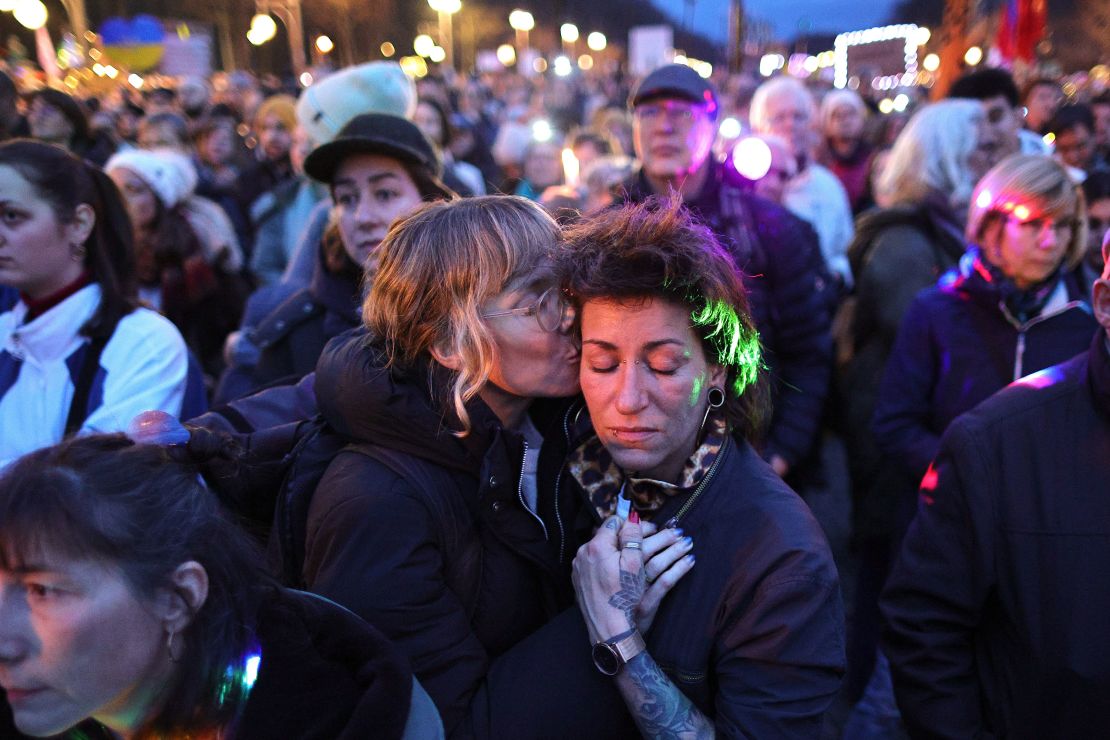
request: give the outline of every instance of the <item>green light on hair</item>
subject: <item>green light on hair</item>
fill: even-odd
[[[741,395],[747,387],[755,383],[762,364],[758,331],[745,329],[737,312],[731,305],[721,300],[707,301],[703,309],[692,311],[691,318],[694,326],[709,330],[706,338],[717,351],[717,364],[736,369],[734,389],[737,396]]]

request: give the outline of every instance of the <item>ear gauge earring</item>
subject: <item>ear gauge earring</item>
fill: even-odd
[[[710,412],[714,409],[720,408],[724,405],[726,398],[725,394],[722,388],[717,386],[713,386],[708,389],[706,398],[708,403],[703,421],[700,428],[699,436],[704,433],[704,428],[707,422]]]
[[[70,246],[72,251],[71,258],[76,262],[82,262],[85,258],[87,254],[87,248],[82,244],[74,244]]]

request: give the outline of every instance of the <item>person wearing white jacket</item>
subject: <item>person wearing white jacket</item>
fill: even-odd
[[[0,315],[0,468],[26,453],[79,433],[121,431],[141,410],[158,409],[177,416],[181,412],[189,360],[182,337],[168,320],[137,304],[135,263],[130,224],[118,191],[105,174],[57,147],[22,139],[0,145],[0,284],[19,290],[19,301]]]

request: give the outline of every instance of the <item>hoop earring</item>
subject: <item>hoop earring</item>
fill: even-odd
[[[726,397],[723,389],[717,386],[712,386],[707,392],[707,407],[699,433],[699,437],[704,433],[704,429],[711,411],[722,407],[726,401]]]
[[[83,262],[87,254],[87,248],[82,244],[71,245],[72,252],[71,257],[74,262]]]
[[[166,647],[169,658],[172,663],[176,664],[180,662],[182,656],[174,654],[174,642],[177,634],[176,630],[171,630],[168,634],[166,643]]]

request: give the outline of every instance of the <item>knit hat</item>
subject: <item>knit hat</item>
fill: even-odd
[[[313,84],[300,95],[296,109],[298,122],[316,144],[324,144],[332,140],[349,121],[360,114],[380,113],[412,119],[417,101],[415,85],[396,62],[376,61],[341,70]]]
[[[166,208],[173,208],[192,195],[197,183],[197,173],[191,161],[185,156],[173,151],[163,149],[155,150],[129,149],[118,152],[109,159],[104,168],[107,173],[119,168],[130,170],[140,177],[143,181],[156,195]]]
[[[297,120],[295,111],[296,107],[296,101],[291,95],[279,94],[266,98],[259,106],[254,116],[254,121],[256,128],[261,125],[264,118],[268,116],[273,116],[280,120],[283,126],[287,131],[291,132],[296,128]]]
[[[383,154],[424,168],[434,177],[439,177],[442,171],[442,164],[433,146],[413,122],[393,115],[374,113],[355,116],[338,134],[333,140],[314,149],[305,159],[304,170],[311,177],[321,182],[330,184],[339,165],[348,156],[362,153]]]

